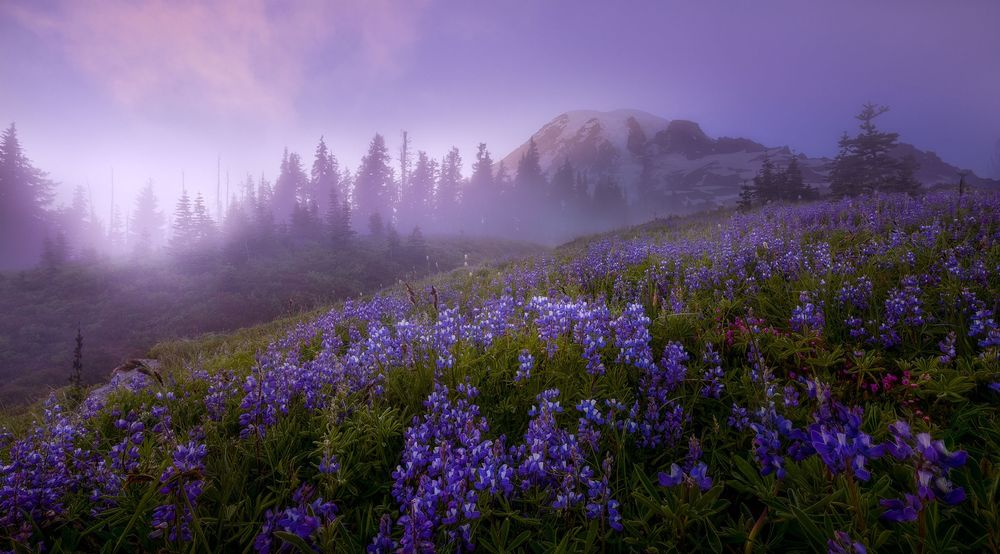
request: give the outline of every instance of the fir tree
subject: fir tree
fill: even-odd
[[[480,191],[487,191],[491,189],[493,185],[493,161],[485,143],[479,143],[476,155],[476,161],[473,165],[473,172],[470,178],[470,186],[473,190]]]
[[[742,212],[748,211],[753,207],[754,192],[753,187],[745,180],[744,180],[740,190],[739,201],[737,205],[738,210]]]
[[[407,255],[411,261],[414,267],[419,267],[425,262],[427,253],[427,247],[426,242],[419,226],[415,226],[408,237],[406,245]]]
[[[387,225],[386,236],[386,251],[388,259],[395,262],[401,261],[402,245],[400,236],[394,225]]]
[[[546,182],[540,164],[540,157],[536,143],[532,137],[529,141],[528,147],[522,156],[518,164],[515,186],[516,190],[521,193],[528,192],[536,192],[544,190]]]
[[[376,134],[370,143],[368,151],[361,160],[361,164],[355,177],[355,201],[358,213],[363,217],[368,218],[377,213],[383,222],[392,214],[392,207],[389,200],[393,184],[393,171],[389,165],[390,157],[384,139],[380,134]]]
[[[368,221],[369,233],[374,237],[381,237],[385,230],[384,222],[379,212],[375,210],[369,217]]]
[[[869,103],[864,105],[861,111],[855,118],[859,121],[860,133],[852,138],[844,134],[838,143],[839,149],[829,176],[831,193],[837,196],[852,196],[877,192],[915,192],[920,186],[914,177],[916,162],[912,159],[901,160],[892,156],[892,151],[897,147],[898,133],[879,131],[873,122],[877,117],[888,111],[888,107]]]
[[[781,187],[781,197],[785,200],[793,201],[810,199],[814,197],[814,192],[811,187],[806,185],[796,157],[793,156],[786,167],[782,172]]]
[[[317,146],[313,163],[310,174],[310,189],[307,197],[299,198],[300,202],[305,201],[314,202],[317,206],[327,201],[326,213],[339,208],[339,167],[336,159],[328,149],[322,136]]]
[[[154,191],[152,180],[149,180],[139,194],[136,200],[136,204],[129,223],[130,240],[135,255],[140,256],[148,255],[159,243],[165,218],[158,208],[158,201]]]
[[[183,252],[192,247],[195,240],[195,231],[190,198],[185,188],[181,194],[177,202],[173,213],[172,228],[172,232],[169,244],[171,249],[175,254]]]
[[[70,393],[71,399],[74,403],[80,403],[83,399],[83,377],[82,373],[83,369],[82,359],[83,345],[83,339],[81,327],[78,324],[78,331],[75,340],[74,359],[73,357],[72,371],[69,378],[71,389]]]
[[[0,269],[29,266],[37,262],[50,217],[47,210],[53,199],[53,183],[44,172],[34,167],[22,149],[15,125],[11,124],[0,137]]]
[[[576,184],[575,180],[576,172],[567,157],[556,171],[552,177],[551,190],[551,197],[555,205],[563,212],[567,211],[572,204],[576,193]]]
[[[753,180],[753,195],[755,199],[764,204],[781,199],[781,185],[780,178],[774,164],[769,155],[765,153],[761,167],[758,173]]]
[[[438,185],[435,195],[435,211],[438,221],[446,221],[457,214],[457,208],[459,203],[462,178],[461,172],[462,160],[458,149],[453,147],[442,161]]]
[[[280,222],[288,222],[296,204],[300,203],[303,198],[308,197],[309,180],[302,167],[301,157],[295,152],[289,152],[286,147],[283,155],[278,178],[275,184],[271,206],[272,213],[275,219]]]
[[[194,243],[198,248],[203,249],[211,246],[214,244],[216,228],[213,220],[207,210],[202,194],[199,191],[196,195],[193,205],[191,222],[193,233],[193,239]]]
[[[425,220],[430,214],[437,171],[437,163],[433,160],[423,151],[418,151],[416,164],[413,172],[409,179],[409,185],[404,191],[401,208],[404,222],[417,222]]]

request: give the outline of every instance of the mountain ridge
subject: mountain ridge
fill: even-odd
[[[638,109],[618,109],[609,111],[575,110],[562,113],[540,127],[529,139],[501,159],[505,170],[513,175],[531,140],[535,142],[543,171],[550,176],[565,159],[578,170],[589,176],[592,183],[599,176],[611,175],[621,184],[631,204],[637,203],[641,188],[675,206],[688,207],[736,202],[741,184],[755,177],[766,155],[780,167],[796,157],[806,183],[821,190],[825,189],[832,158],[795,152],[790,146],[767,146],[751,138],[722,136],[714,138],[705,132],[697,122],[683,119],[669,119]],[[915,177],[927,188],[955,184],[963,172],[969,186],[1000,186],[1000,181],[982,177],[944,161],[934,151],[921,149],[909,143],[900,143],[893,153],[897,156],[913,155],[920,165]]]

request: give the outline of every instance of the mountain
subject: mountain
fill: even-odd
[[[824,157],[809,157],[786,146],[766,146],[749,138],[709,137],[695,121],[670,120],[639,110],[622,109],[607,112],[583,110],[563,113],[543,126],[531,136],[538,148],[542,169],[550,176],[566,158],[593,181],[598,177],[611,174],[623,186],[631,203],[635,204],[642,195],[661,199],[665,208],[680,209],[735,202],[741,184],[756,175],[766,154],[779,166],[785,166],[793,156],[797,157],[806,183],[824,189],[831,159]],[[921,150],[910,144],[900,144],[896,152],[898,156],[913,155],[921,166],[916,176],[926,186],[955,183],[961,169],[945,162],[933,152]],[[504,167],[513,172],[529,145],[527,141],[503,158]],[[966,182],[973,186],[1000,186],[1000,182],[968,174]]]

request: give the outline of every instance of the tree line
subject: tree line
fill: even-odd
[[[901,192],[913,194],[922,187],[915,177],[918,164],[911,155],[897,157],[892,154],[898,143],[899,133],[880,131],[873,121],[888,111],[888,107],[866,103],[855,117],[859,121],[860,132],[853,137],[844,132],[838,142],[838,154],[830,165],[828,178],[830,195],[836,197],[853,196],[883,192]],[[777,201],[798,201],[816,199],[819,194],[816,189],[805,184],[797,158],[793,156],[784,168],[779,167],[765,154],[761,167],[751,183],[744,182],[740,191],[738,208],[745,210],[757,204],[765,204]]]

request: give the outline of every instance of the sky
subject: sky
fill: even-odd
[[[452,145],[461,148],[467,173],[478,142],[485,142],[499,160],[552,118],[571,109],[641,109],[669,119],[694,119],[711,136],[745,136],[773,146],[786,145],[809,155],[834,155],[839,134],[855,129],[854,115],[866,100],[891,106],[879,126],[899,132],[902,140],[939,153],[946,161],[986,175],[1000,132],[1000,2],[993,0],[808,0],[602,1],[558,0],[471,2],[463,0],[265,1],[4,0],[0,5],[0,126],[16,122],[21,141],[32,161],[60,183],[60,202],[79,184],[88,187],[99,210],[108,210],[113,172],[118,205],[127,210],[137,189],[151,178],[165,203],[171,204],[183,185],[214,201],[219,166],[233,187],[249,173],[275,178],[283,147],[300,153],[308,165],[321,134],[343,164],[354,169],[375,131],[384,134],[394,150],[406,129],[415,147],[441,157]]]

